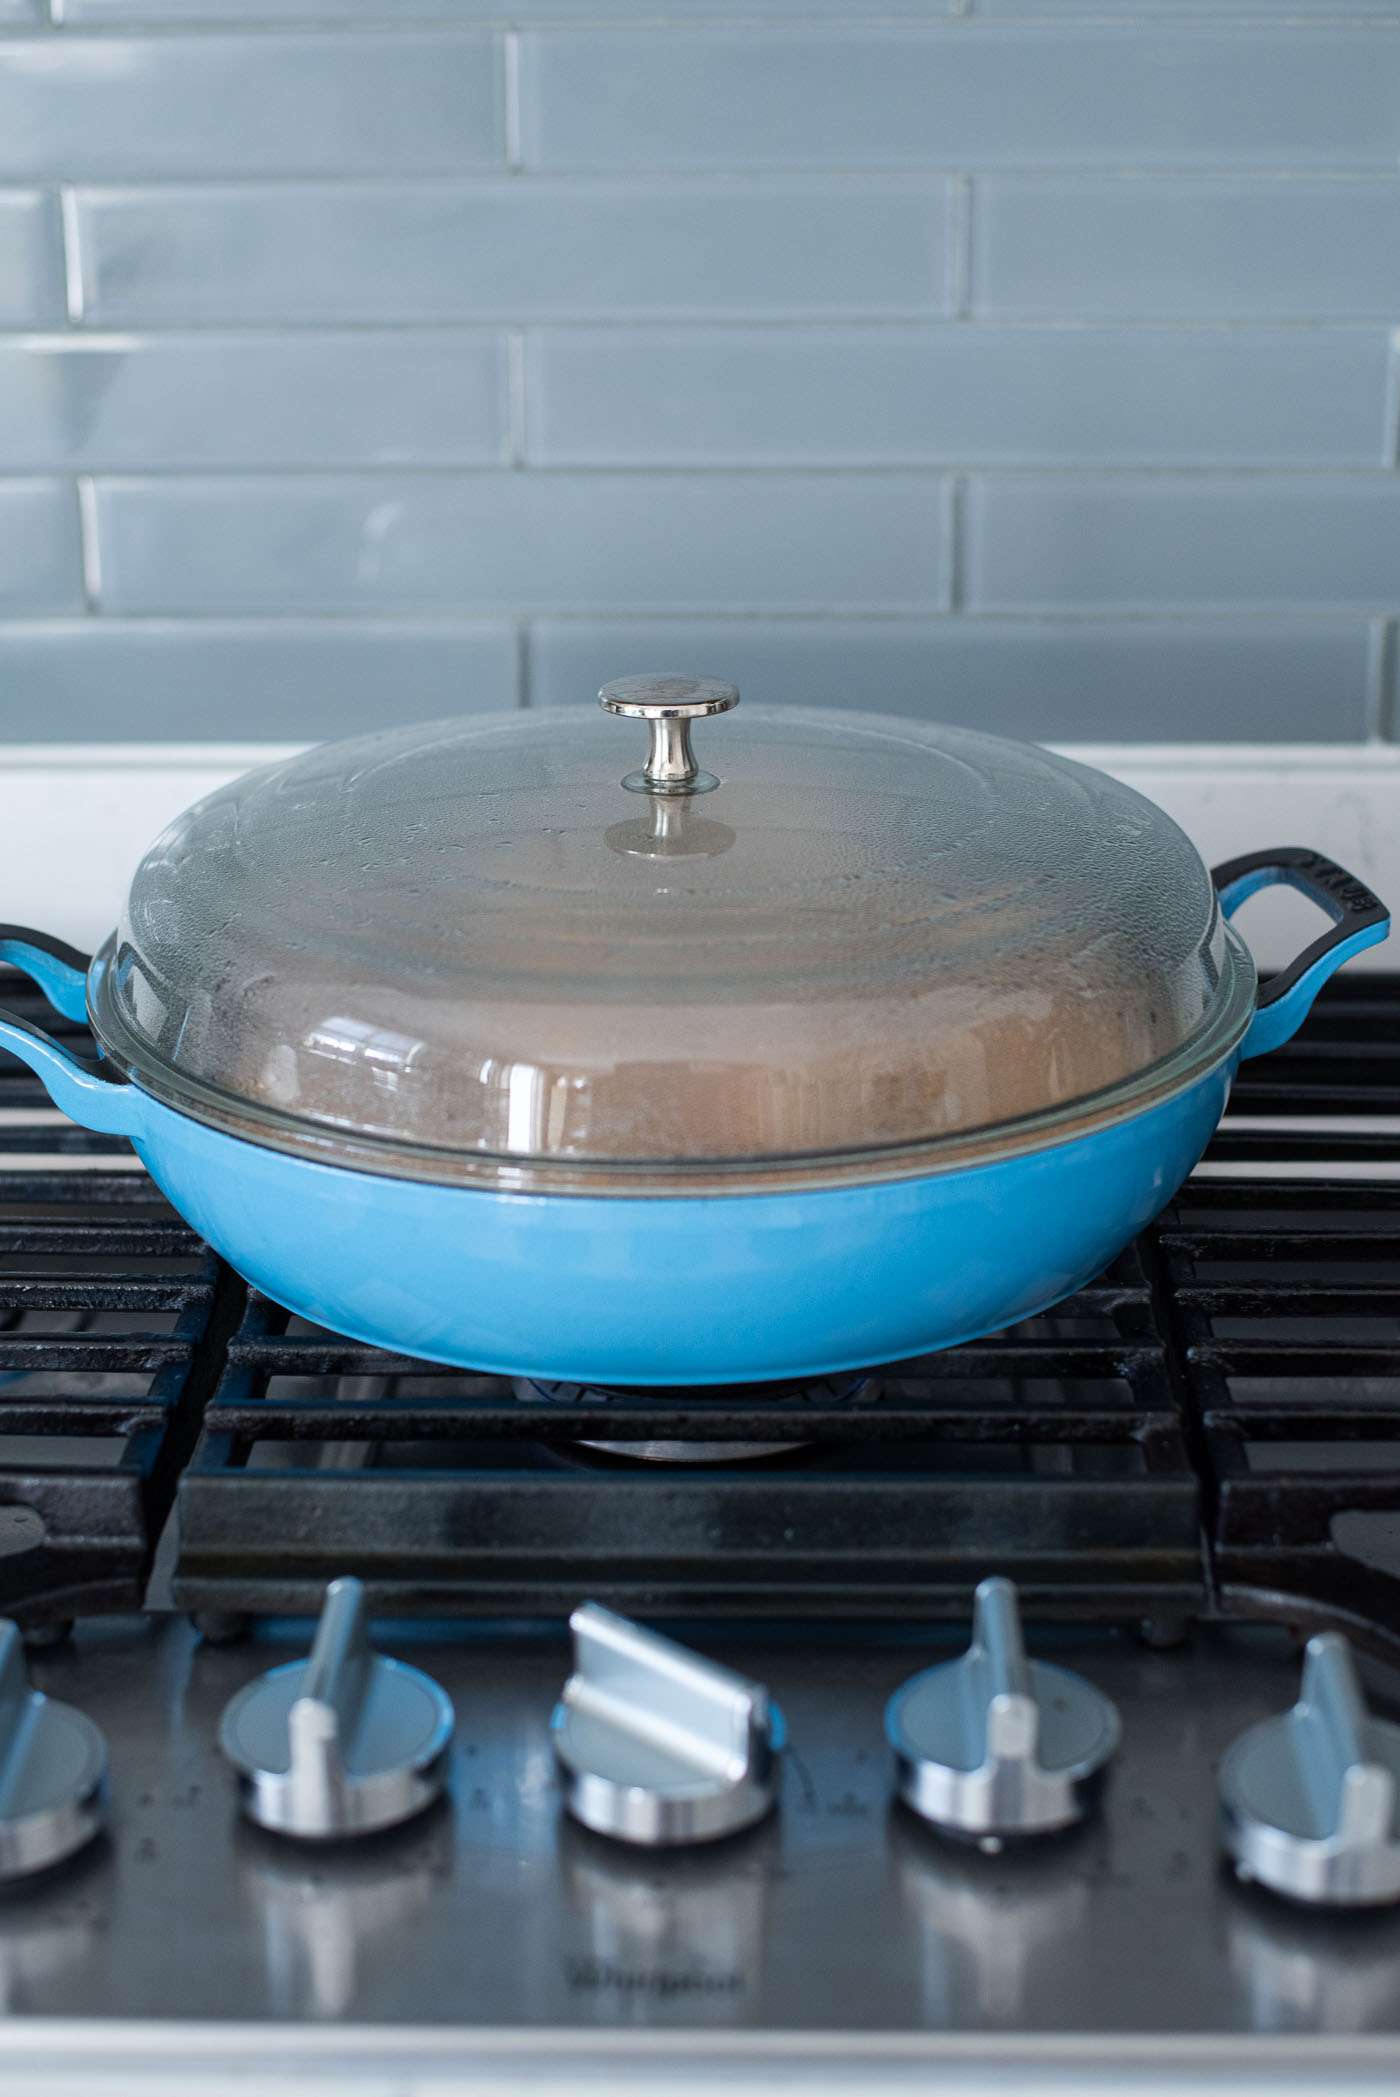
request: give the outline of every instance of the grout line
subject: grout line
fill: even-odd
[[[972,178],[964,174],[952,183],[949,205],[949,230],[948,293],[951,318],[965,321],[972,316],[972,245],[974,196]]]
[[[1379,619],[1370,624],[1367,667],[1366,733],[1372,741],[1393,741],[1397,728],[1394,693],[1397,655],[1395,620]]]
[[[557,306],[530,310],[528,325],[605,334],[619,329],[654,334],[703,331],[740,335],[840,330],[873,337],[914,332],[950,338],[955,329],[946,304],[964,274],[947,270],[942,307],[873,308],[832,305],[790,310],[762,307],[669,308],[664,305]],[[1072,339],[1105,335],[1227,341],[1241,335],[1295,341],[1309,339],[1347,343],[1375,338],[1380,329],[1374,320],[1261,317],[1008,314],[973,315],[981,332],[1014,337]],[[136,314],[101,324],[110,331],[170,336],[391,333],[409,335],[480,332],[518,322],[519,308],[493,304],[440,314],[290,311],[252,317],[231,310],[224,316]],[[0,337],[45,333],[43,322],[16,319],[0,323]],[[82,186],[59,185],[61,212],[76,212]],[[1372,471],[1347,458],[1321,470]],[[16,185],[0,180],[0,197],[11,193]],[[1394,353],[1400,365],[1400,334],[1397,330]],[[1400,460],[1383,457],[1379,463],[1389,468]]]
[[[1392,473],[1339,466],[1260,467],[1255,465],[1195,466],[1068,460],[1052,464],[988,461],[966,453],[953,457],[933,454],[907,463],[876,459],[854,464],[837,458],[793,459],[618,459],[612,456],[535,464],[531,470],[541,479],[651,483],[729,482],[933,483],[955,474],[989,483],[1020,482],[1052,487],[1059,483],[1121,493],[1126,485],[1179,485],[1207,496],[1223,487],[1262,492],[1330,483],[1395,490]],[[410,489],[453,479],[468,485],[507,471],[498,458],[420,459],[385,463],[363,459],[242,464],[208,457],[171,463],[104,465],[97,470],[127,484],[262,483],[268,487],[364,484],[365,489],[399,483]],[[1296,590],[1289,599],[1244,598],[1229,604],[1216,597],[1108,601],[1112,610],[1182,606],[1209,614],[1277,617],[1291,612],[1356,619],[1391,616],[1395,609],[1395,592],[1377,592],[1373,599],[1310,597]],[[0,479],[43,479],[63,470],[62,464],[0,465]],[[131,349],[145,339],[134,330],[112,330],[93,337],[94,343]],[[72,338],[45,330],[38,343],[68,344]]]
[[[523,329],[514,328],[507,330],[508,440],[508,456],[510,465],[517,470],[527,465],[526,373],[526,339]]]
[[[388,629],[402,635],[426,628],[499,627],[525,616],[566,624],[597,622],[641,624],[672,620],[712,626],[742,627],[774,622],[817,630],[835,624],[877,629],[948,625],[948,611],[922,604],[882,603],[665,604],[659,607],[609,600],[590,605],[549,602],[528,607],[518,604],[460,606],[448,604],[416,611],[390,605],[262,607],[243,611],[175,606],[116,613],[104,622],[109,629],[185,628],[269,632],[291,627]],[[1260,609],[1173,604],[1161,607],[1067,609],[1062,606],[1000,606],[958,611],[958,627],[1152,634],[1185,630],[1201,638],[1242,626],[1272,639],[1300,629],[1351,632],[1367,624],[1359,614],[1322,607],[1264,613]],[[13,609],[0,618],[0,638],[21,630],[63,633],[82,622],[76,613]],[[1382,626],[1387,615],[1379,612],[1374,623]]]
[[[602,311],[559,309],[530,312],[529,326],[601,335],[621,331],[660,335],[701,331],[733,336],[786,335],[836,331],[875,338],[912,333],[948,338],[970,322],[983,334],[1033,339],[1117,336],[1226,340],[1243,334],[1287,341],[1317,337],[1348,342],[1377,333],[1370,322],[1321,323],[1002,316],[953,316],[945,308],[955,289],[951,264],[945,273],[944,309],[894,312],[825,308],[790,314],[775,311],[629,309]],[[443,316],[288,313],[264,318],[229,312],[226,317],[130,315],[95,324],[104,333],[182,338],[365,335],[417,336],[482,333],[517,323],[518,308],[489,307]],[[1400,458],[1358,465],[1352,457],[1340,457],[1330,462],[1253,466],[1247,470],[1367,473],[1392,470]],[[0,339],[27,338],[53,332],[41,321],[0,322]],[[1210,466],[1185,470],[1235,470]]]
[[[83,582],[86,611],[91,614],[101,610],[102,582],[96,485],[92,477],[84,475],[77,480]]]
[[[519,173],[523,167],[520,88],[520,32],[513,27],[504,31],[502,42],[504,90],[504,135],[506,166],[512,173]]]
[[[965,172],[956,159],[922,160],[913,156],[866,167],[820,158],[784,160],[727,160],[721,155],[710,163],[634,164],[624,160],[533,168],[530,173],[543,186],[576,186],[584,192],[643,181],[659,195],[702,189],[772,191],[794,185],[855,194],[962,180]],[[1075,161],[987,160],[981,173],[1022,183],[1085,181],[1107,189],[1128,190],[1151,183],[1205,192],[1225,182],[1267,194],[1305,185],[1344,194],[1350,189],[1373,188],[1392,198],[1400,187],[1400,168],[1382,163],[1354,168],[1240,166],[1226,162],[1134,167],[1090,158]],[[500,167],[490,161],[451,169],[349,167],[333,158],[310,165],[255,164],[214,174],[194,158],[186,165],[134,164],[118,175],[93,174],[80,179],[80,186],[167,196],[189,187],[305,190],[313,188],[473,189],[499,178]],[[508,131],[519,131],[523,157],[523,97],[519,91],[519,30],[502,31],[504,70],[517,91],[503,113]],[[84,29],[84,42],[117,47],[132,38]],[[1392,311],[1383,298],[1359,320],[1384,321]],[[193,25],[177,33],[192,40],[228,34]]]
[[[964,545],[968,482],[966,476],[954,475],[948,480],[945,507],[945,546],[943,560],[942,595],[947,615],[958,616],[963,610],[965,587]]]
[[[78,324],[83,320],[85,305],[80,222],[76,190],[71,185],[61,184],[59,192],[67,317],[70,324]]]
[[[837,328],[874,334],[918,330],[947,335],[953,327],[947,309],[949,268],[938,306],[926,302],[903,305],[818,304],[788,308],[753,304],[685,306],[610,301],[601,295],[596,306],[565,303],[531,308],[528,317],[532,325],[605,331],[622,327],[653,331],[701,328],[735,332],[785,332]],[[986,331],[1026,337],[1115,335],[1228,339],[1242,335],[1341,342],[1374,341],[1385,326],[1377,317],[1224,316],[1199,314],[991,313],[974,316]],[[110,324],[125,331],[137,326],[158,333],[386,331],[423,332],[491,328],[519,319],[520,305],[492,303],[434,315],[284,309],[250,318],[243,312],[168,317],[162,312],[119,319]],[[4,334],[35,332],[33,324],[19,320],[0,324]],[[0,197],[37,186],[0,178]],[[240,179],[203,186],[241,192],[255,186]],[[75,204],[96,185],[60,185],[60,198],[70,188]]]
[[[1381,462],[1384,467],[1393,468],[1400,464],[1400,331],[1391,331],[1386,373],[1384,415],[1381,454]]]

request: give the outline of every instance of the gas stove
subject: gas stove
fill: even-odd
[[[1376,1716],[1400,1706],[1400,978],[1342,977],[1289,1049],[1245,1069],[1212,1150],[1167,1213],[1097,1282],[1047,1316],[947,1353],[813,1386],[694,1392],[537,1388],[407,1360],[305,1326],[246,1286],[167,1208],[122,1143],[71,1129],[13,1064],[0,1069],[0,1608],[24,1630],[31,1681],[98,1724],[108,1744],[106,1831],[65,1862],[0,1889],[0,2053],[12,2088],[170,2080],[189,2090],[239,2069],[375,2091],[614,2081],[897,2088],[939,2066],[947,2088],[1170,2088],[1180,2078],[1360,2089],[1400,2068],[1400,1909],[1317,1909],[1238,1881],[1221,1861],[1217,1765],[1240,1733],[1293,1704],[1307,1634],[1344,1631]],[[564,1618],[584,1600],[646,1622],[704,1659],[699,1684],[761,1683],[785,1730],[773,1811],[725,1840],[653,1849],[599,1835],[566,1813],[550,1720],[574,1664]],[[339,1842],[298,1843],[252,1823],[220,1740],[221,1714],[273,1666],[305,1659],[328,1581],[361,1581],[377,1650],[438,1683],[456,1715],[439,1801],[403,1825]],[[1066,1832],[978,1848],[899,1802],[885,1708],[908,1679],[964,1652],[978,1583],[1013,1582],[1032,1662],[1076,1675],[1116,1709],[1122,1737]]]

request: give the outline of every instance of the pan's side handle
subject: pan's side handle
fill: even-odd
[[[54,1009],[67,1019],[81,1021],[86,1018],[86,982],[92,958],[63,941],[26,927],[0,923],[0,962],[20,969],[36,982]]]
[[[0,1046],[18,1057],[40,1078],[54,1105],[80,1125],[95,1131],[134,1135],[143,1123],[147,1096],[107,1067],[78,1056],[39,1027],[13,1013],[0,1008]],[[86,1018],[86,982],[90,959],[65,942],[25,927],[0,923],[0,961],[21,969],[37,983],[52,1006],[65,1018],[80,1021]]]
[[[135,1135],[142,1125],[147,1096],[121,1076],[107,1074],[108,1066],[81,1060],[40,1028],[14,1014],[0,1009],[0,1047],[16,1056],[38,1075],[55,1107],[89,1130]]]
[[[1356,877],[1324,855],[1303,847],[1285,846],[1244,855],[1215,868],[1211,875],[1227,917],[1258,889],[1281,882],[1298,889],[1332,918],[1332,928],[1303,950],[1285,970],[1274,976],[1261,992],[1241,1053],[1245,1059],[1266,1053],[1290,1039],[1306,1017],[1319,990],[1331,974],[1354,954],[1387,938],[1391,920],[1386,906]]]

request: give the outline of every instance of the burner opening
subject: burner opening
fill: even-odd
[[[723,1404],[727,1410],[753,1408],[756,1419],[767,1407],[812,1404],[827,1407],[874,1399],[879,1387],[872,1371],[855,1371],[798,1382],[652,1389],[520,1377],[512,1380],[516,1397],[524,1404],[601,1406],[615,1403],[635,1410],[653,1404],[674,1409],[679,1405],[702,1411],[706,1405]],[[809,1451],[813,1445],[806,1440],[658,1435],[652,1437],[615,1440],[581,1436],[577,1446],[606,1456],[635,1462],[688,1465],[741,1464]]]

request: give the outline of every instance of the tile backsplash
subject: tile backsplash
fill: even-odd
[[[468,708],[584,702],[604,677],[670,665],[736,678],[749,697],[891,709],[1055,740],[1355,742],[1396,736],[1394,625],[1400,613],[1400,4],[1395,0],[928,0],[472,0],[0,0],[0,741],[269,741],[318,737]]]

